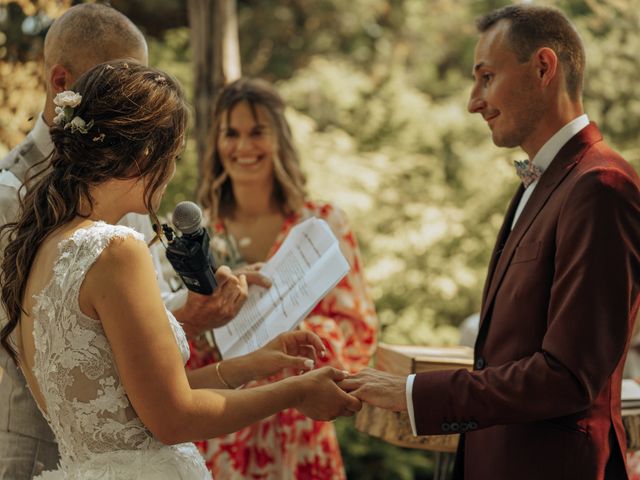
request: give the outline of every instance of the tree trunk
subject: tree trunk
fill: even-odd
[[[194,71],[194,91],[195,123],[194,130],[197,144],[198,166],[201,175],[203,162],[209,140],[208,136],[212,121],[212,111],[217,93],[226,84],[240,77],[241,73],[235,0],[189,0],[188,4]]]

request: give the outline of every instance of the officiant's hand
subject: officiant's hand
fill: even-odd
[[[271,280],[261,273],[259,272],[265,264],[264,262],[257,262],[253,264],[245,265],[234,270],[233,274],[239,277],[239,276],[244,275],[246,278],[248,285],[255,285],[267,288],[271,288]]]
[[[339,382],[339,386],[344,390],[364,402],[387,410],[398,411],[407,411],[406,394],[406,376],[400,376],[374,369],[368,368],[364,368],[363,370]]]
[[[248,285],[254,284],[268,288],[271,284],[269,279],[259,273],[262,264],[255,264],[241,268],[233,274],[227,265],[219,267],[215,274],[218,286],[211,295],[203,295],[189,291],[186,303],[183,307],[173,312],[177,320],[181,323],[188,337],[193,338],[205,331],[225,325],[236,316],[246,300],[248,295]]]

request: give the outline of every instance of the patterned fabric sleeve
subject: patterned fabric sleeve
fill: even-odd
[[[368,293],[364,276],[362,261],[357,241],[344,212],[331,204],[311,205],[313,213],[327,222],[339,241],[341,250],[351,267],[350,271],[340,282],[313,310],[303,323],[301,328],[312,331],[321,337],[328,351],[327,359],[319,364],[329,364],[337,368],[356,371],[367,365],[375,349],[378,322],[373,303]]]

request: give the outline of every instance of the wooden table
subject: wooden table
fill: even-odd
[[[434,480],[446,480],[449,476],[459,438],[459,434],[442,435],[414,436],[411,429],[409,417],[406,412],[391,412],[364,404],[361,410],[356,417],[355,425],[358,430],[401,447],[435,451]],[[473,361],[473,350],[467,347],[439,347],[397,346],[380,343],[375,356],[375,364],[377,369],[400,375],[436,370],[466,368],[471,370]]]
[[[409,417],[406,412],[393,412],[381,409],[364,404],[361,410],[356,417],[355,425],[358,430],[382,439],[392,444],[403,447],[451,453],[456,451],[459,438],[459,434],[414,436],[411,429]]]
[[[361,410],[356,416],[355,425],[358,430],[398,446],[408,448],[427,450],[436,452],[436,465],[434,475],[434,480],[446,479],[453,459],[452,453],[456,451],[459,438],[459,434],[414,436],[411,430],[409,415],[405,412],[393,412],[381,409],[364,404]],[[420,347],[403,347],[381,344],[375,357],[376,367],[382,370],[400,375],[447,368],[471,368],[472,359],[454,360],[445,365],[440,361],[427,358],[415,353]],[[627,439],[627,447],[629,451],[640,450],[640,408],[623,408],[622,413]],[[451,352],[457,355],[461,352],[452,347]]]
[[[401,447],[428,450],[438,452],[455,452],[459,438],[459,434],[414,436],[411,430],[409,418],[407,412],[393,412],[384,410],[365,404],[356,417],[355,425],[357,429],[372,436],[380,438],[390,443]],[[622,417],[627,439],[627,451],[640,451],[640,408],[622,408]]]
[[[640,408],[622,408],[622,418],[625,429],[627,441],[627,447],[628,451],[635,451],[640,450]]]

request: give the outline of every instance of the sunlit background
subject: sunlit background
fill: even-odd
[[[510,2],[495,0],[237,0],[237,10],[243,74],[262,77],[274,82],[289,105],[288,114],[313,198],[335,202],[347,211],[361,244],[369,283],[382,324],[380,338],[386,342],[452,346],[458,342],[458,325],[478,308],[490,252],[508,200],[519,184],[510,163],[523,155],[521,151],[494,148],[484,121],[466,112],[475,37],[474,17]],[[587,114],[599,124],[609,142],[636,166],[640,166],[640,0],[560,0],[535,3],[556,5],[566,11],[577,25],[586,45],[588,64],[585,89]],[[41,67],[42,42],[50,21],[75,2],[38,0],[0,1],[0,156],[20,142],[31,127],[30,119],[41,111],[44,98]],[[177,76],[190,94],[193,84],[188,18],[185,0],[115,0],[110,3],[131,18],[147,36],[150,44],[150,63]],[[350,419],[337,423],[349,478],[432,478],[432,458],[423,452],[398,449],[354,431]],[[197,179],[195,145],[191,139],[162,206],[169,212],[177,201],[193,198]]]

